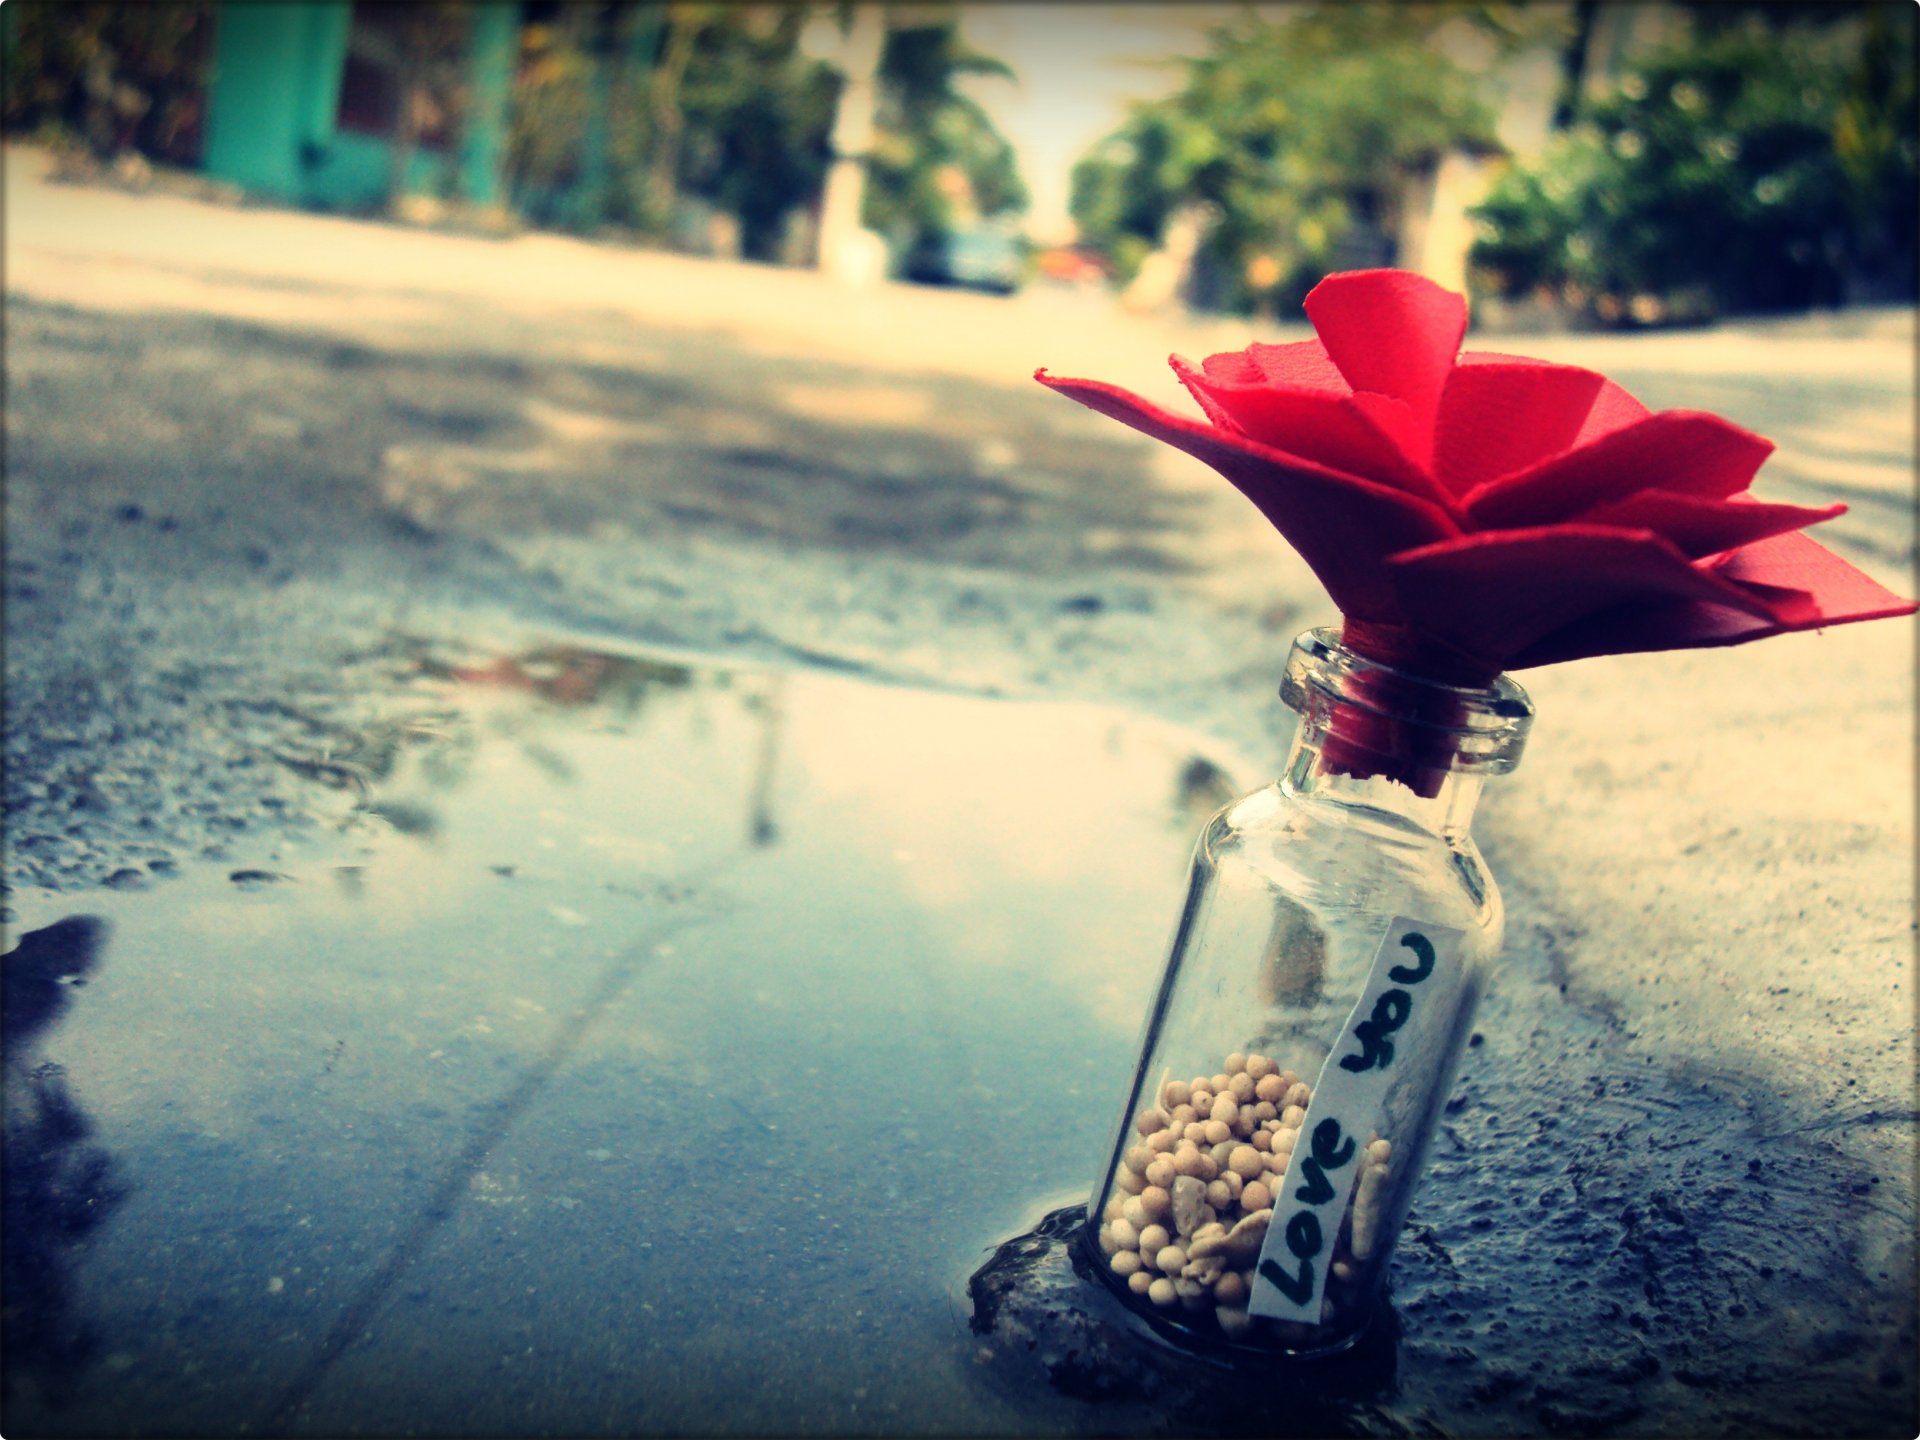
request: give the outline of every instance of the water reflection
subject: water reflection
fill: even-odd
[[[497,728],[520,732],[519,747],[527,760],[560,786],[580,783],[581,773],[562,748],[541,741],[538,712],[472,704],[472,691],[533,699],[544,709],[560,713],[601,711],[604,724],[635,721],[653,693],[685,690],[696,682],[692,667],[644,656],[612,653],[570,643],[539,644],[516,654],[473,660],[449,658],[440,646],[416,636],[398,635],[384,647],[399,659],[401,676],[438,686],[443,702],[350,725],[283,702],[278,710],[307,728],[311,743],[303,750],[278,749],[269,757],[305,778],[356,795],[351,818],[374,817],[395,831],[428,839],[440,836],[444,823],[439,807],[424,795],[405,799],[393,793],[393,783],[403,770],[435,792],[449,790],[470,780],[481,739],[475,728],[477,717],[491,709]]]
[[[750,697],[748,704],[762,716],[762,730],[749,805],[749,821],[748,832],[751,844],[757,848],[765,848],[775,843],[779,836],[779,827],[774,814],[774,795],[780,735],[784,719],[784,676],[775,675],[769,679],[764,694]]]
[[[346,822],[470,849],[482,827],[504,838],[498,816],[529,811],[554,827],[556,849],[624,853],[645,869],[701,862],[731,850],[768,851],[791,836],[783,808],[823,800],[865,825],[829,843],[848,850],[838,871],[848,882],[870,860],[926,914],[941,916],[950,943],[993,971],[1024,961],[1085,984],[1077,999],[1126,1031],[1138,1025],[1138,960],[1156,950],[1168,919],[1157,915],[1144,945],[1139,931],[1087,904],[1080,935],[1070,938],[1073,917],[1094,884],[1134,862],[1111,847],[1143,842],[1181,854],[1199,822],[1237,792],[1224,765],[1166,732],[1084,707],[1015,704],[879,686],[812,674],[684,662],[567,641],[536,644],[501,656],[471,656],[414,636],[389,641],[407,686],[393,697],[392,712],[353,726],[308,717],[317,743],[294,767],[325,785],[349,777],[358,798]],[[1166,777],[1164,809],[1120,796],[1147,782],[1151,769]],[[697,749],[725,759],[703,770],[686,762]],[[696,772],[725,780],[700,792],[685,782]],[[1178,872],[1168,874],[1161,907],[1171,914]],[[628,814],[637,807],[674,821],[666,827]],[[646,885],[613,878],[606,888],[629,894]],[[1109,800],[1131,809],[1116,831]],[[534,792],[572,791],[562,807]],[[724,815],[745,812],[731,836]]]
[[[1239,793],[1234,781],[1222,767],[1209,757],[1195,753],[1180,767],[1173,810],[1179,822],[1195,830],[1218,810],[1233,801]]]
[[[268,841],[218,867],[188,867],[165,887],[99,897],[115,928],[115,966],[61,1031],[62,1057],[85,1055],[97,1134],[130,1190],[117,1222],[68,1260],[104,1350],[68,1412],[19,1416],[46,1431],[429,1430],[453,1433],[1033,1428],[1036,1411],[981,1400],[942,1278],[1035,1195],[1087,1181],[1112,1130],[1192,835],[1188,813],[1219,777],[1191,734],[1094,707],[937,695],[814,673],[683,665],[568,643],[473,662],[415,655],[363,724],[312,728],[313,779],[348,784],[358,802],[339,831]],[[533,1348],[538,1374],[498,1369]],[[433,824],[392,823],[424,808]]]
[[[421,664],[422,674],[442,674],[465,683],[523,690],[553,704],[571,707],[605,702],[627,719],[637,714],[649,695],[658,691],[683,689],[692,683],[693,673],[689,667],[639,656],[614,654],[569,644],[538,646],[519,655],[499,657],[481,664],[447,664],[423,655]]]
[[[48,1407],[61,1408],[71,1399],[79,1373],[98,1349],[95,1331],[73,1304],[70,1276],[74,1249],[111,1215],[125,1197],[110,1154],[89,1141],[95,1126],[72,1092],[64,1066],[41,1058],[41,1039],[58,1021],[96,966],[106,927],[93,917],[75,916],[22,935],[17,946],[0,959],[0,983],[3,987],[5,1124],[0,1279],[0,1375],[9,1404],[23,1379],[33,1376]]]

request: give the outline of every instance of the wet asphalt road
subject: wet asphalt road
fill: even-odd
[[[478,665],[561,635],[611,649],[656,646],[977,695],[1060,697],[1163,717],[1270,765],[1288,729],[1270,695],[1292,633],[1329,617],[1225,488],[1018,379],[995,345],[1071,372],[1075,353],[1159,338],[1063,300],[902,293],[876,340],[809,277],[632,261],[635,292],[672,291],[653,316],[578,296],[474,292],[458,270],[483,243],[121,197],[65,222],[71,192],[32,189],[9,157],[6,698],[7,885],[36,914],[123,889],[129,904],[171,872],[272,868],[299,839],[340,825],[352,798],[326,782],[427,651]],[[1851,628],[1736,652],[1624,658],[1524,678],[1541,709],[1522,769],[1485,807],[1483,843],[1508,896],[1508,970],[1485,1010],[1394,1270],[1398,1334],[1386,1371],[1364,1375],[1316,1422],[1358,1431],[1595,1434],[1913,1433],[1915,1408],[1911,622]],[[1492,348],[1582,358],[1658,405],[1710,404],[1786,446],[1762,493],[1855,500],[1848,555],[1895,584],[1911,584],[1911,317],[1873,317],[1738,337],[1511,341]],[[989,1330],[978,1361],[1026,1428],[1227,1429],[1245,1414],[1177,1384],[1075,1410],[1062,1366],[1035,1365],[1074,1323],[1036,1273],[1027,1316],[1045,1339],[1031,1352]],[[360,246],[364,288],[231,233],[259,221]],[[451,256],[441,290],[426,273],[397,275],[424,246]],[[885,336],[952,334],[944,360]],[[1007,1229],[1045,1188],[1007,1196]],[[209,236],[197,261],[165,236]]]

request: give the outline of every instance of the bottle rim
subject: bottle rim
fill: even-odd
[[[1305,631],[1295,639],[1279,688],[1281,700],[1304,717],[1331,717],[1337,711],[1359,711],[1391,723],[1392,733],[1411,726],[1407,735],[1430,765],[1437,750],[1447,755],[1446,768],[1504,772],[1516,766],[1535,712],[1531,700],[1519,685],[1503,674],[1485,686],[1466,686],[1427,678],[1369,658],[1346,646],[1335,629],[1324,627]]]

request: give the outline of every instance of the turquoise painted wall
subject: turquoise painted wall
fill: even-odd
[[[385,200],[389,146],[383,138],[338,130],[335,124],[351,20],[351,5],[344,0],[311,0],[307,3],[262,3],[258,0],[232,0],[219,6],[204,166],[208,174],[235,182],[250,191],[297,203],[350,210],[378,206]],[[519,22],[518,3],[487,3],[476,6],[469,48],[469,113],[454,174],[446,156],[422,151],[411,157],[405,182],[410,193],[445,193],[451,188],[478,205],[500,204]]]
[[[381,137],[336,130],[306,171],[303,202],[320,207],[354,210],[379,207],[385,201],[390,145]],[[416,150],[409,160],[404,186],[408,194],[443,194],[446,190],[446,157],[433,152]]]
[[[350,7],[343,3],[230,3],[220,6],[216,22],[214,63],[204,164],[207,172],[257,192],[297,202],[312,199],[306,177],[313,159],[334,137],[334,119],[346,54]]]
[[[504,170],[509,138],[509,106],[515,74],[520,18],[519,4],[495,0],[476,7],[470,44],[470,76],[469,107],[462,135],[461,186],[465,198],[476,205],[491,207],[505,203]]]

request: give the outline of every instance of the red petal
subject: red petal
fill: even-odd
[[[1441,508],[1403,491],[1330,468],[1164,410],[1118,387],[1095,381],[1051,377],[1040,369],[1034,378],[1079,403],[1182,450],[1216,469],[1246,495],[1288,540],[1317,575],[1343,613],[1366,619],[1396,619],[1393,588],[1383,570],[1384,555],[1459,534],[1459,528]]]
[[[1196,383],[1188,378],[1192,366],[1181,357],[1173,354],[1168,361],[1178,377],[1216,428],[1231,433],[1245,433],[1228,405],[1215,398],[1214,391],[1225,387]],[[1046,383],[1040,372],[1036,372],[1036,378],[1041,378]]]
[[[1774,587],[1807,592],[1814,608],[1809,617],[1790,626],[1797,629],[1909,614],[1915,611],[1915,602],[1901,598],[1804,534],[1781,534],[1742,548],[1713,569],[1721,578],[1747,586]]]
[[[1598,373],[1574,367],[1522,361],[1483,361],[1454,369],[1443,391],[1435,424],[1434,467],[1437,478],[1454,495],[1463,495],[1477,485],[1515,472],[1572,448],[1605,380]]]
[[[1280,345],[1255,342],[1242,351],[1211,355],[1202,362],[1202,370],[1209,379],[1225,384],[1275,385],[1345,394],[1352,390],[1327,354],[1326,348],[1318,338]]]
[[[1507,669],[1522,669],[1603,655],[1734,645],[1778,635],[1790,627],[1716,604],[1682,600],[1665,600],[1617,607],[1549,634],[1509,660]]]
[[[1586,444],[1647,416],[1650,412],[1632,395],[1614,382],[1603,378],[1585,421],[1575,439],[1575,444]],[[1539,366],[1546,363],[1527,357],[1512,356],[1496,352],[1464,351],[1460,358],[1460,366],[1497,365]]]
[[[1817,508],[1754,501],[1743,496],[1719,500],[1664,491],[1644,491],[1586,512],[1580,523],[1651,530],[1663,536],[1691,558],[1710,556],[1837,517],[1848,509],[1843,503]]]
[[[1423,432],[1430,430],[1444,385],[1458,355],[1467,320],[1465,299],[1418,275],[1396,270],[1371,270],[1332,275],[1321,281],[1306,298],[1305,308],[1330,358],[1353,389],[1389,395],[1406,403]],[[1430,466],[1431,454],[1415,454],[1417,463]]]
[[[1744,489],[1773,447],[1770,441],[1710,414],[1675,410],[1655,414],[1525,470],[1480,485],[1465,496],[1466,512],[1474,528],[1525,528],[1570,521],[1595,507],[1653,488],[1721,500]]]
[[[1776,604],[1712,570],[1694,566],[1672,545],[1650,532],[1590,526],[1563,526],[1467,535],[1390,557],[1387,563],[1404,609],[1419,629],[1462,651],[1503,667],[1548,635],[1600,612],[1637,601],[1674,597],[1744,609],[1774,624],[1788,618]]]
[[[1773,537],[1742,549],[1715,570],[1719,576],[1768,597],[1782,617],[1771,622],[1718,605],[1683,602],[1633,606],[1602,614],[1547,636],[1512,661],[1513,668],[1521,668],[1599,655],[1741,644],[1783,633],[1913,614],[1916,602],[1903,599],[1807,537],[1796,533]]]
[[[1650,413],[1635,397],[1610,380],[1603,380],[1601,388],[1574,443],[1578,445],[1585,445],[1648,417]]]
[[[1353,394],[1349,400],[1353,408],[1392,442],[1398,452],[1409,459],[1410,468],[1406,482],[1457,517],[1456,501],[1425,470],[1413,464],[1413,457],[1428,452],[1430,441],[1404,402],[1382,394],[1363,392]]]
[[[1408,457],[1405,445],[1414,443],[1411,418],[1401,404],[1381,396],[1358,396],[1265,383],[1230,383],[1200,372],[1176,355],[1170,361],[1177,376],[1214,422],[1264,444],[1350,474],[1388,483],[1451,508],[1451,501]]]

